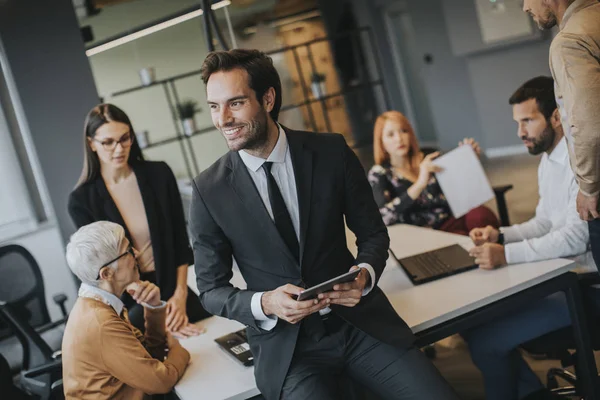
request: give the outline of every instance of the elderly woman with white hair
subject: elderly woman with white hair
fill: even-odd
[[[112,222],[100,221],[82,227],[72,236],[67,247],[66,256],[69,267],[82,282],[77,300],[70,314],[63,339],[62,354],[64,391],[67,399],[143,399],[152,394],[168,393],[184,373],[190,358],[189,354],[165,329],[166,303],[160,299],[160,289],[154,283],[139,281],[139,268],[136,258],[136,250],[132,248],[122,226]],[[120,297],[126,290],[136,302],[144,307],[145,319],[145,335],[132,326]]]

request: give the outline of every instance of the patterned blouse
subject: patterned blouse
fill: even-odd
[[[452,215],[447,201],[435,177],[431,177],[426,188],[422,192],[418,198],[414,200],[409,196],[407,190],[414,183],[393,171],[390,165],[374,165],[369,172],[368,179],[374,193],[374,197],[385,224],[389,226],[398,223],[405,223],[413,225],[431,227],[437,229]]]

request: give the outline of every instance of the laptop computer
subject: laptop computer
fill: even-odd
[[[399,264],[404,270],[414,285],[418,285],[477,268],[475,260],[461,245],[453,245],[422,253],[401,259],[399,259],[394,255]]]
[[[219,346],[224,351],[238,362],[245,366],[252,366],[254,358],[247,340],[246,329],[240,330],[215,339],[215,341]]]

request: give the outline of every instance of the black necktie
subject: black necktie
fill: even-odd
[[[289,249],[297,261],[299,260],[299,245],[295,230],[288,210],[283,199],[281,192],[271,172],[272,162],[265,162],[262,166],[266,174],[269,199],[271,205],[274,221],[279,233]]]
[[[272,162],[265,162],[262,166],[265,172],[267,178],[269,199],[272,209],[274,222],[281,236],[298,262],[299,259],[299,244],[289,212],[286,206],[278,186],[271,172]],[[317,342],[327,334],[323,323],[318,313],[315,313],[310,315],[302,321],[302,326],[306,333]]]

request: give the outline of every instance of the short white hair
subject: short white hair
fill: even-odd
[[[104,264],[118,256],[122,242],[125,237],[125,233],[122,226],[113,222],[103,221],[98,221],[82,227],[70,237],[70,241],[66,248],[66,259],[70,269],[84,283],[94,286],[98,286],[99,282],[98,275],[101,268]],[[107,266],[114,269],[117,267],[117,261]]]

